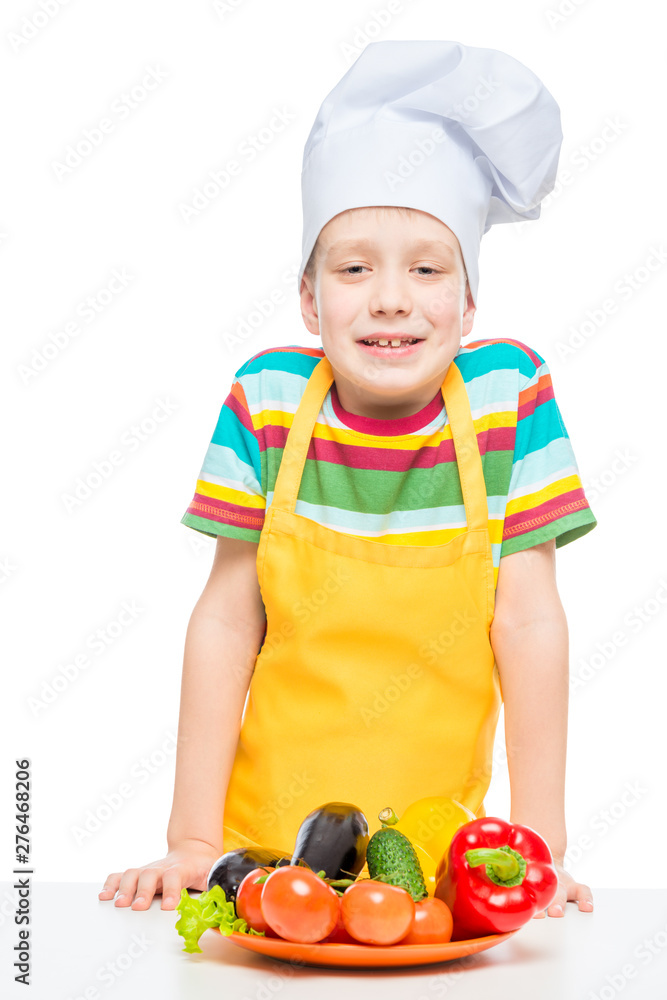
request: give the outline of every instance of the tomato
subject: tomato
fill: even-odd
[[[370,879],[357,881],[347,888],[343,894],[341,908],[344,927],[354,939],[367,944],[390,945],[395,943],[405,936],[413,922],[415,911],[415,904],[409,893],[401,887],[396,886]]]
[[[342,916],[342,897],[338,896],[339,909],[337,922],[332,932],[324,939],[322,943],[341,943],[354,944],[358,943],[349,933],[345,928]]]
[[[428,897],[415,903],[415,915],[408,933],[399,943],[404,944],[420,944],[445,943],[451,940],[453,929],[453,918],[450,909],[441,899]]]
[[[275,869],[268,877],[262,888],[260,900],[261,911],[264,919],[272,930],[281,937],[292,942],[309,943],[320,941],[332,932],[337,923],[339,907],[338,897],[334,889],[315,873],[301,866],[286,866]]]
[[[268,927],[262,913],[260,902],[263,886],[255,880],[275,870],[271,868],[258,867],[249,872],[243,879],[238,887],[235,904],[236,916],[243,918],[251,928],[261,932],[266,932]]]

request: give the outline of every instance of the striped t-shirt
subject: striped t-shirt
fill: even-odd
[[[392,419],[370,418],[348,412],[340,405],[334,381],[324,400],[313,431],[294,512],[337,531],[395,545],[442,545],[466,529],[465,511],[451,433],[440,389],[425,407],[413,415]],[[572,447],[555,399],[548,365],[540,355],[518,340],[491,339],[462,344],[455,359],[466,386],[483,465],[496,584],[500,557],[554,538],[559,548],[597,525],[583,490]],[[292,345],[258,351],[236,371],[231,389],[225,399],[196,484],[196,493],[180,522],[212,537],[219,535],[259,542],[266,507],[270,504],[287,435],[310,374],[324,354],[324,349]]]

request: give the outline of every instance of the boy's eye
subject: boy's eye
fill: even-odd
[[[362,265],[352,265],[343,269],[342,269],[341,273],[359,273],[365,267]],[[424,265],[425,266],[419,266],[415,269],[422,272],[427,271],[436,274],[442,273],[440,271],[432,267]]]
[[[349,274],[359,274],[362,270],[367,269],[364,265],[351,265],[340,270],[340,273]],[[439,274],[443,272],[431,266],[424,265],[422,266],[418,266],[415,270],[423,272],[428,272],[431,274]]]

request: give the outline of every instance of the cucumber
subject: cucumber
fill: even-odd
[[[416,853],[413,846],[407,837],[397,829],[387,826],[375,832],[370,839],[366,851],[366,858],[370,877],[406,889],[416,903],[428,895],[422,870]]]

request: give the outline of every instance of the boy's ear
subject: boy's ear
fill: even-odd
[[[464,311],[462,317],[462,337],[467,336],[472,330],[476,307],[474,303],[469,285],[466,281],[466,287],[465,294],[466,294]]]
[[[320,336],[319,323],[319,319],[317,313],[317,306],[315,297],[313,284],[308,276],[304,274],[302,278],[300,293],[300,301],[302,317],[307,330],[317,336]]]

